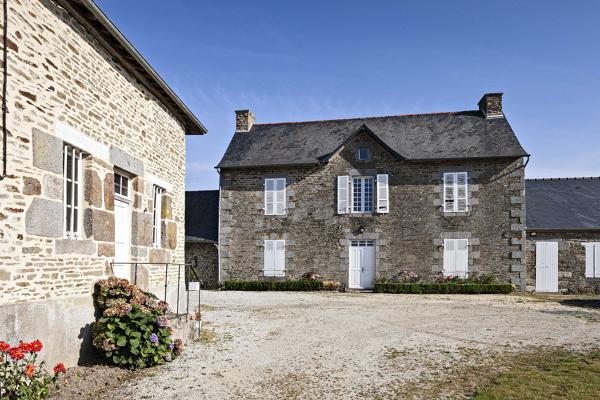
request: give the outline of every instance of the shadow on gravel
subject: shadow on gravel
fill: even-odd
[[[600,299],[565,299],[558,302],[563,305],[575,307],[586,308],[600,309]]]

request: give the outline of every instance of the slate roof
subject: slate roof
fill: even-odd
[[[217,243],[218,239],[218,220],[219,190],[211,190],[209,191],[186,191],[185,206],[185,222],[186,242],[204,242]]]
[[[413,160],[510,157],[518,157],[528,155],[520,144],[506,118],[485,118],[479,110],[471,111],[408,115],[300,122],[263,124],[254,124],[249,132],[236,132],[217,168],[253,167],[262,166],[316,164],[327,160],[330,155],[362,128],[368,129],[385,145],[403,159]]]
[[[600,229],[600,178],[556,178],[554,179],[532,179],[526,180],[526,187],[527,207],[526,211],[527,229],[534,230],[571,230]]]

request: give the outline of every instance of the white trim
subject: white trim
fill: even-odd
[[[153,237],[153,248],[162,248],[162,196],[164,192],[164,189],[156,185],[153,185],[153,223],[152,227]]]
[[[145,173],[144,178],[152,183],[153,185],[158,186],[171,193],[173,192],[173,185],[168,182],[154,175],[149,173]]]
[[[87,153],[112,165],[110,162],[110,150],[109,146],[103,144],[93,139],[67,124],[61,121],[57,121],[55,124],[55,136],[75,147]]]
[[[287,203],[286,188],[287,182],[286,178],[265,178],[264,183],[264,205],[265,215],[287,215]],[[283,198],[283,207],[281,212],[277,212],[277,206],[282,203],[276,200],[280,194]],[[273,194],[272,195],[271,203],[272,207],[271,212],[268,211],[268,207],[269,203],[267,199],[269,193]],[[279,190],[278,191],[277,186],[280,181],[283,181],[283,189]],[[268,191],[268,185],[269,181],[272,181],[273,189]]]
[[[372,176],[350,176],[350,210],[352,214],[373,214],[375,210],[376,206],[376,195],[375,193],[376,189],[375,178]],[[359,195],[360,201],[360,210],[356,211],[354,209],[354,180],[356,179],[361,181],[361,187]],[[367,180],[371,182],[371,209],[366,211],[366,184]]]

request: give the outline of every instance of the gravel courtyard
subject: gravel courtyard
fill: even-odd
[[[356,293],[341,293],[214,292],[203,292],[203,340],[188,346],[184,355],[171,364],[152,370],[140,379],[131,381],[105,395],[106,399],[324,399],[451,398],[461,397],[459,388],[469,384],[469,372],[482,368],[501,368],[503,362],[516,353],[559,347],[580,350],[599,344],[600,335],[600,310],[567,306],[552,302],[543,302],[520,296],[400,295]]]

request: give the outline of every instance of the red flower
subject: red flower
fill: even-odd
[[[54,366],[53,370],[55,374],[61,373],[66,373],[67,371],[63,363],[58,363]]]
[[[20,360],[24,358],[24,354],[21,348],[19,347],[14,347],[10,349],[9,348],[8,353],[13,360]]]
[[[20,341],[19,346],[18,346],[23,352],[27,353],[32,351],[31,348],[31,344],[26,342]]]
[[[9,344],[3,341],[0,341],[0,352],[6,352],[12,347]]]
[[[34,370],[34,366],[32,364],[28,364],[25,368],[25,374],[28,378],[29,377],[33,376]]]
[[[32,352],[36,352],[36,353],[41,351],[43,347],[42,342],[38,340],[36,340],[30,343],[30,349]]]

